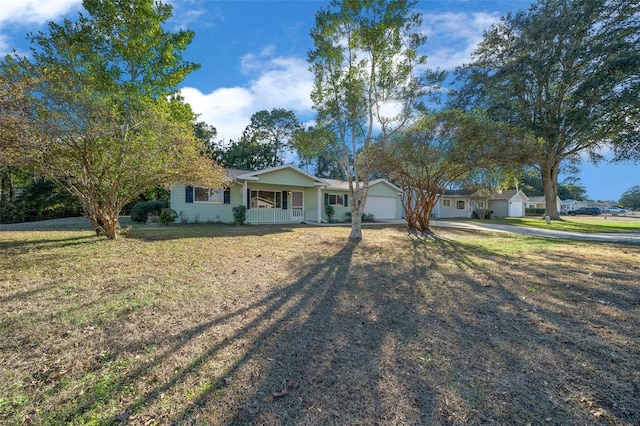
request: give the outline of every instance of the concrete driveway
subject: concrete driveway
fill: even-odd
[[[430,222],[433,227],[446,227],[467,229],[500,232],[550,238],[565,239],[588,241],[612,242],[633,243],[640,243],[640,233],[584,233],[536,228],[498,224],[494,224],[475,222],[475,223],[451,221],[435,220]]]

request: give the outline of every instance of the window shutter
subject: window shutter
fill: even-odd
[[[194,195],[194,189],[192,186],[188,186],[186,187],[185,196],[185,202],[188,203],[193,203]]]
[[[249,189],[247,189],[247,195],[246,200],[247,198],[247,203],[246,208],[249,209],[250,209],[251,203],[251,190]]]
[[[330,194],[326,193],[324,195],[324,204],[325,206],[329,205],[329,195]]]
[[[287,191],[282,191],[282,208],[283,210],[287,210],[288,209],[287,200],[288,202],[287,195],[288,195]]]
[[[223,203],[226,204],[230,204],[230,188],[228,187],[224,189],[223,198]]]
[[[348,207],[349,203],[348,205],[348,196],[349,195],[345,194],[343,200],[344,200],[344,204],[342,204],[346,207]]]

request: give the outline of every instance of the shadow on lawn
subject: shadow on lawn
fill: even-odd
[[[132,383],[140,383],[161,365],[202,338],[201,350],[168,380],[154,384],[114,416],[113,422],[140,422],[149,407],[161,405],[163,397],[201,373],[213,362],[226,363],[222,373],[205,379],[188,400],[163,411],[167,417],[154,420],[169,424],[452,424],[551,422],[555,424],[606,421],[612,424],[636,424],[640,419],[638,364],[640,343],[634,330],[640,296],[637,287],[589,286],[585,279],[598,280],[598,275],[575,271],[558,281],[554,263],[524,264],[513,258],[445,238],[430,242],[414,241],[406,245],[404,254],[390,253],[382,246],[349,243],[341,248],[327,247],[328,257],[310,260],[301,255],[288,264],[297,280],[252,302],[172,336],[157,335],[136,345],[156,345],[166,348],[112,385],[108,400],[120,397]],[[67,415],[66,422],[76,422],[102,402],[88,396]],[[236,323],[235,329],[222,336],[215,332],[217,325]],[[562,261],[580,264],[580,258],[566,254]],[[117,348],[126,352],[135,348]]]
[[[150,242],[183,239],[210,237],[261,236],[293,232],[293,228],[307,227],[311,226],[298,224],[290,225],[249,225],[237,226],[221,223],[202,223],[200,224],[192,224],[165,226],[157,225],[134,225],[133,229],[128,233],[127,238]]]

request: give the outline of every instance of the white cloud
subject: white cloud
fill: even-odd
[[[472,52],[482,40],[483,32],[500,19],[500,14],[496,13],[476,12],[448,12],[444,13],[423,13],[423,25],[422,32],[428,36],[426,47],[429,67],[450,70],[469,61]]]
[[[60,17],[75,9],[76,10],[81,10],[81,0],[0,0],[0,25],[14,24],[27,25],[42,24]]]
[[[270,110],[274,108],[282,108],[294,111],[301,120],[311,113],[312,104],[310,94],[313,84],[313,78],[307,67],[307,63],[304,59],[289,57],[269,57],[274,49],[268,48],[257,55],[247,54],[241,58],[241,65],[244,72],[258,73],[249,83],[247,87],[219,88],[208,94],[202,93],[198,88],[186,87],[181,92],[185,99],[200,116],[200,119],[216,127],[219,139],[226,141],[238,138],[249,123],[251,115],[261,110]]]

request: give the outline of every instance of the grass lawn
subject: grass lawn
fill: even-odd
[[[0,231],[0,424],[93,424],[306,425],[577,424],[640,425],[640,246],[586,243],[438,228],[440,239],[421,241],[408,238],[403,227],[366,228],[361,244],[347,244],[348,227],[228,227],[215,224],[153,228],[134,227],[127,237],[111,242],[83,230]]]
[[[549,224],[542,218],[515,218],[493,219],[484,221],[472,220],[481,224],[482,222],[518,226],[568,231],[588,233],[640,233],[640,217],[623,217],[607,216],[606,219],[604,215],[593,217],[581,217],[561,216],[562,220],[558,221],[553,221]],[[470,221],[467,219],[462,219],[462,221]]]

